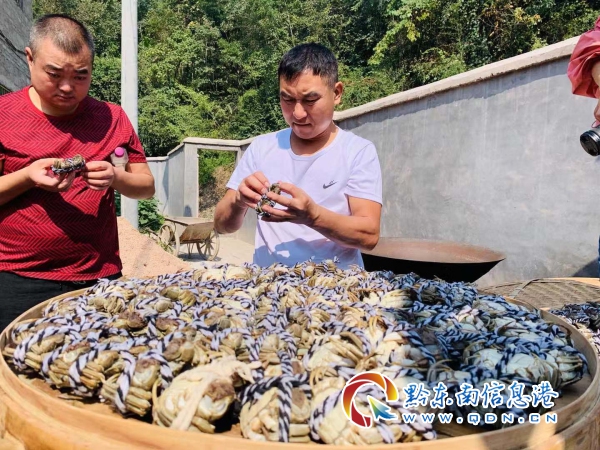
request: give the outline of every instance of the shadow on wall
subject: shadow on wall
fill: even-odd
[[[169,199],[169,166],[168,162],[164,164],[164,172],[162,178],[162,183],[165,196],[166,199]],[[165,201],[162,205],[162,210],[161,214],[165,215],[166,213],[167,215],[167,201]]]
[[[597,278],[599,275],[599,269],[598,260],[593,260],[581,268],[571,276],[574,277],[586,277]]]

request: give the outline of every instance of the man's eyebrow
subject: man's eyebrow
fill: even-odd
[[[58,71],[63,71],[63,68],[50,64],[47,64],[43,67],[47,70]],[[75,69],[75,72],[82,75],[85,75],[89,74],[89,70],[87,68],[84,68],[80,69]]]
[[[321,94],[317,92],[313,91],[310,92],[302,96],[302,98],[319,97],[321,97]],[[286,92],[282,90],[280,92],[280,96],[291,97],[293,97],[291,95]]]

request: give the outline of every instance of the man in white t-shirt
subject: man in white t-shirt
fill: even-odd
[[[322,45],[311,43],[297,46],[284,55],[279,65],[280,103],[284,118],[290,128],[255,138],[244,154],[227,185],[229,189],[217,206],[214,221],[216,230],[221,233],[235,232],[241,227],[248,208],[254,208],[272,183],[279,182],[282,194],[268,192],[267,196],[277,204],[275,208],[266,205],[261,209],[269,215],[258,220],[255,242],[254,263],[264,267],[279,262],[290,266],[312,258],[317,262],[338,257],[340,267],[346,268],[352,264],[362,265],[360,249],[373,249],[379,240],[382,199],[381,171],[376,150],[371,142],[338,128],[333,121],[334,108],[341,100],[343,85],[338,80],[337,61],[332,52]]]

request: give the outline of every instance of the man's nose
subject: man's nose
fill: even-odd
[[[71,92],[73,91],[73,87],[72,83],[68,80],[61,80],[60,84],[59,85],[59,89],[64,92]]]
[[[294,108],[293,114],[294,118],[300,120],[306,117],[307,114],[305,110],[300,102],[297,102]]]

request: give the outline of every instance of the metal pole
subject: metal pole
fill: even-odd
[[[122,0],[122,20],[121,43],[121,105],[131,122],[137,133],[138,127],[138,39],[137,0]],[[134,228],[138,228],[138,201],[121,196],[121,214],[131,223]]]

